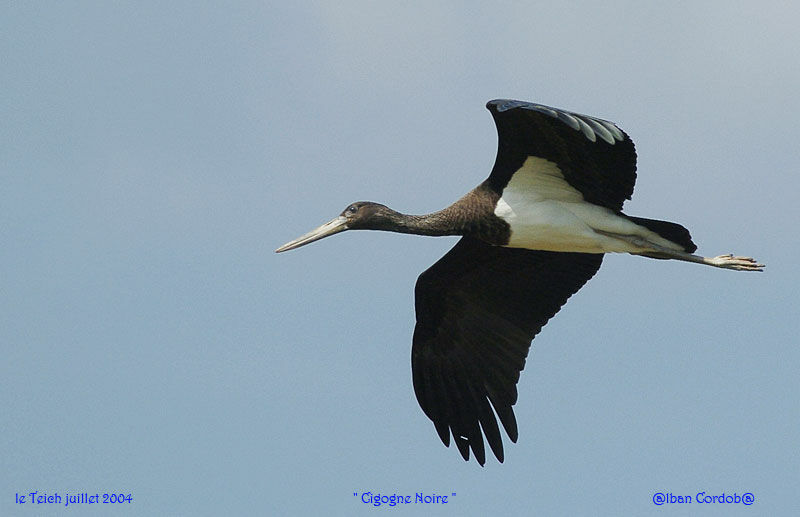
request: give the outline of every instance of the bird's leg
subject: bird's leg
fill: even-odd
[[[716,267],[741,271],[763,271],[765,265],[759,263],[754,259],[750,257],[735,256],[731,254],[727,254],[714,257],[705,257],[680,251],[671,250],[664,248],[665,251],[658,250],[658,252],[652,254],[648,253],[640,253],[644,256],[652,256],[656,258],[665,258],[710,265]]]
[[[598,233],[611,237],[623,240],[632,244],[643,251],[630,254],[646,256],[653,258],[678,260],[708,265],[721,268],[743,271],[763,271],[765,265],[759,263],[754,259],[750,257],[733,256],[732,254],[722,255],[710,258],[688,253],[683,251],[675,250],[653,243],[641,237],[629,235],[624,235],[595,230]]]

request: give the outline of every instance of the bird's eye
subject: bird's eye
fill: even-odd
[[[356,205],[352,205],[348,207],[347,211],[351,214],[355,214],[358,210],[358,209]]]

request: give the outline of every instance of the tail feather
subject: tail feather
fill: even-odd
[[[656,233],[662,237],[675,243],[683,247],[685,252],[692,253],[698,248],[691,239],[690,231],[679,224],[672,222],[628,216],[633,222],[646,228]]]

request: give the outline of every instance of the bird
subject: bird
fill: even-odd
[[[489,177],[450,206],[426,215],[405,215],[376,202],[360,201],[349,204],[336,218],[274,250],[281,253],[347,230],[375,230],[432,236],[462,236],[452,249],[418,277],[415,287],[415,323],[411,353],[412,381],[417,401],[447,448],[452,438],[464,461],[472,455],[482,467],[486,460],[484,437],[499,463],[504,462],[504,449],[498,419],[511,443],[518,440],[518,426],[513,409],[518,397],[517,386],[532,340],[574,293],[596,274],[606,253],[624,253],[657,259],[670,259],[741,271],[762,271],[765,266],[752,258],[728,254],[709,258],[694,254],[697,248],[685,226],[673,222],[630,216],[622,212],[623,203],[632,196],[636,175],[636,150],[630,137],[613,122],[535,103],[500,98],[487,103],[498,133],[498,152]]]

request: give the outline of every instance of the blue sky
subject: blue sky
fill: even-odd
[[[510,515],[789,514],[797,510],[800,353],[798,349],[798,124],[800,80],[797,4],[714,2],[493,3],[233,3],[17,3],[2,7],[3,88],[0,131],[0,408],[4,416],[0,441],[0,513],[4,515],[64,515],[64,507],[15,505],[15,494],[124,492],[134,496],[131,503],[73,508],[77,515],[359,514],[386,510],[360,502],[360,493],[456,494],[438,509],[419,504],[391,509],[405,514]],[[750,274],[629,256],[608,256],[601,270],[536,337],[518,387],[519,442],[507,445],[504,465],[489,458],[484,469],[444,447],[414,399],[409,366],[415,278],[453,245],[456,240],[354,231],[278,256],[272,250],[336,215],[352,200],[376,200],[408,213],[426,213],[447,205],[484,179],[493,164],[497,134],[484,102],[500,97],[535,101],[613,120],[634,138],[639,156],[639,179],[626,213],[683,223],[706,256],[730,252],[753,255],[768,265],[766,273]],[[755,504],[656,508],[653,493],[697,494],[753,493]]]

